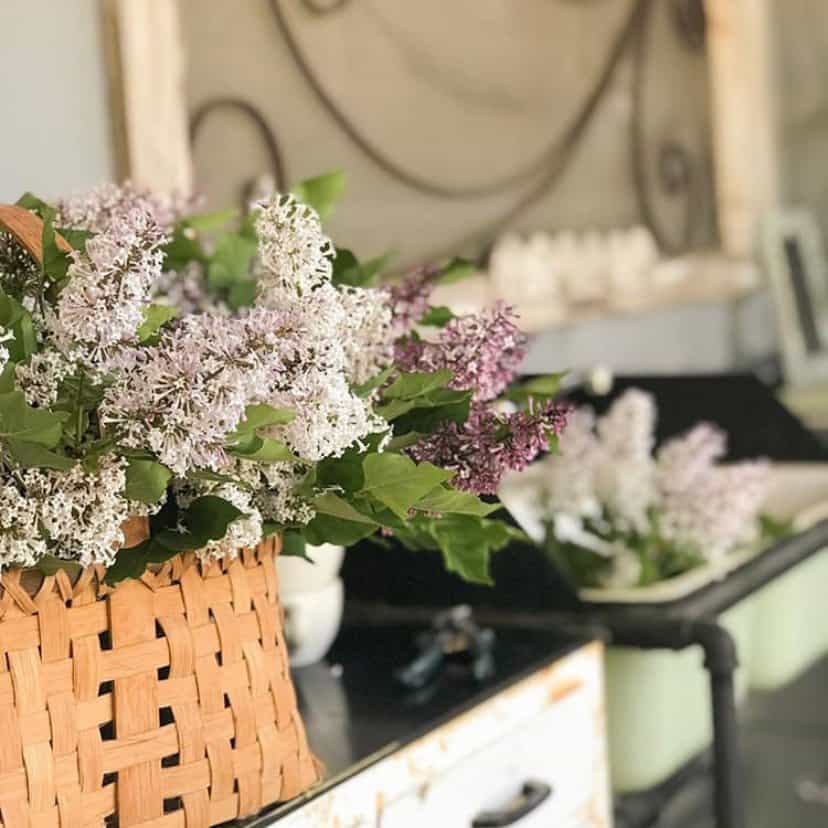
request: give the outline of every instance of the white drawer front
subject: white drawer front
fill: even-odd
[[[471,828],[474,818],[482,812],[503,809],[530,779],[552,787],[552,794],[532,812],[514,824],[520,828],[537,828],[541,826],[568,828],[579,824],[578,812],[586,812],[595,792],[596,770],[600,770],[601,754],[596,749],[594,734],[594,708],[591,695],[575,686],[566,697],[524,726],[465,759],[461,764],[442,774],[429,785],[387,806],[383,813],[382,828],[421,828],[425,825]]]
[[[471,828],[474,818],[483,811],[502,809],[530,779],[550,785],[554,793],[533,812],[514,824],[519,828],[611,828],[604,720],[602,647],[592,643],[531,676],[338,785],[277,822],[280,828],[451,828]]]

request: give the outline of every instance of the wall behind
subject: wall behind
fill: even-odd
[[[4,0],[0,5],[0,32],[3,38],[0,53],[0,100],[2,104],[2,133],[0,137],[0,201],[15,200],[24,190],[31,190],[45,197],[86,189],[112,177],[113,169],[105,70],[100,29],[99,0],[73,0],[67,3],[48,0]]]
[[[623,0],[572,3],[543,0],[446,0],[330,2],[319,0],[252,0],[238,5],[216,0],[180,0],[191,115],[206,105],[216,105],[200,125],[195,146],[195,178],[216,206],[240,199],[244,184],[273,165],[260,125],[242,106],[254,106],[278,145],[288,184],[332,168],[346,169],[350,180],[345,202],[331,222],[332,234],[366,257],[390,247],[401,251],[400,265],[449,254],[478,252],[507,222],[507,216],[551,175],[572,124],[578,122],[608,65],[615,66],[586,129],[576,139],[561,176],[507,223],[520,230],[629,226],[642,221],[642,188],[669,242],[683,238],[688,217],[693,226],[691,246],[714,245],[707,62],[703,48],[693,48],[680,33],[672,3]],[[358,147],[312,89],[311,75],[367,143],[411,178],[453,191],[486,189],[485,194],[464,199],[427,191],[390,174]],[[679,179],[690,167],[694,180],[693,197],[664,189],[660,175],[664,168]]]
[[[828,235],[828,121],[828,26],[825,21],[826,4],[821,0],[774,0],[770,4],[773,21],[778,141],[781,155],[782,196],[786,203],[806,207],[815,211],[824,233]]]

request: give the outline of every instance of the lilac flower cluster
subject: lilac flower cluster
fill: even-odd
[[[406,371],[434,371],[448,368],[453,376],[449,386],[455,389],[472,390],[475,401],[489,401],[501,394],[513,380],[526,352],[526,338],[516,326],[514,311],[499,301],[495,306],[478,314],[453,318],[440,332],[436,342],[431,342],[415,337],[404,338],[397,344],[396,359],[399,366]]]
[[[684,435],[668,441],[653,455],[656,410],[651,396],[633,388],[620,397],[603,417],[596,419],[589,408],[574,412],[560,440],[560,452],[543,460],[543,508],[561,542],[569,542],[577,535],[579,545],[600,550],[614,564],[605,576],[607,585],[628,586],[637,583],[642,568],[631,565],[641,543],[669,544],[671,548],[691,550],[697,558],[718,563],[734,550],[757,541],[760,510],[767,493],[769,469],[764,461],[721,465],[726,449],[726,435],[709,424],[700,424]]]
[[[164,232],[147,210],[137,206],[124,212],[87,241],[85,253],[75,251],[69,270],[69,281],[61,292],[53,311],[48,313],[46,320],[47,328],[58,349],[66,354],[75,352],[80,360],[90,367],[102,367],[118,347],[134,343],[155,283],[160,276],[163,257],[161,249],[166,240]]]
[[[716,465],[726,452],[725,435],[708,424],[700,424],[683,437],[669,442],[658,454],[656,478],[660,499],[660,529],[664,536],[677,543],[697,544],[706,550],[706,557],[713,561],[721,561],[735,545],[748,545],[757,539],[759,527],[756,518],[767,492],[767,463],[759,460],[727,466]]]
[[[566,409],[555,403],[548,403],[531,410],[500,414],[487,405],[475,403],[465,424],[459,425],[453,422],[446,423],[435,432],[414,445],[409,451],[417,461],[426,461],[455,472],[452,482],[456,488],[478,494],[495,495],[506,472],[524,470],[539,453],[549,449],[549,434],[560,435],[566,425]]]
[[[176,195],[162,196],[126,181],[123,185],[105,184],[87,193],[58,200],[57,207],[56,225],[98,233],[129,219],[130,214],[136,211],[149,214],[158,226],[168,233],[176,220],[196,209],[199,202],[197,197]]]
[[[427,461],[455,471],[453,486],[479,494],[494,494],[506,472],[524,469],[540,452],[549,450],[549,435],[560,435],[566,424],[566,409],[557,404],[533,405],[527,411],[500,412],[492,403],[513,381],[526,350],[526,338],[515,325],[513,310],[499,303],[481,314],[453,318],[439,333],[435,342],[411,335],[398,340],[395,351],[396,363],[405,371],[430,372],[446,369],[451,372],[450,389],[472,391],[470,415],[462,425],[449,421],[439,426],[436,431],[411,447],[410,454],[419,461]],[[409,297],[416,294],[407,289]]]
[[[435,287],[433,279],[439,272],[438,268],[427,266],[419,268],[389,288],[389,294],[393,328],[396,337],[401,337],[410,333],[427,312],[429,305],[429,299]]]
[[[244,418],[247,405],[268,400],[284,381],[285,356],[280,335],[289,327],[277,311],[257,309],[241,319],[207,315],[188,317],[163,335],[157,346],[137,348],[125,355],[114,383],[106,390],[100,409],[101,425],[117,434],[123,445],[133,449],[150,448],[159,460],[180,476],[199,469],[221,470],[230,463],[226,450],[228,438]]]

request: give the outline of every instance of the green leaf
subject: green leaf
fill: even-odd
[[[344,546],[349,546],[373,534],[378,529],[376,525],[336,518],[326,514],[317,514],[308,524],[303,531],[306,541],[312,545],[318,546],[327,543]]]
[[[253,280],[242,281],[232,285],[229,290],[227,296],[227,304],[234,310],[252,306],[255,301],[257,293],[257,283]]]
[[[74,459],[52,451],[36,443],[12,439],[8,439],[6,443],[11,455],[19,465],[25,468],[45,468],[65,471],[71,469],[77,463]]]
[[[359,511],[344,499],[333,493],[325,493],[314,499],[314,506],[317,514],[322,514],[348,521],[359,523],[368,524],[376,528],[378,527],[377,521]]]
[[[417,503],[415,508],[422,511],[437,512],[443,514],[453,513],[484,517],[501,508],[499,503],[486,503],[472,493],[453,489],[444,486],[440,486],[431,491]]]
[[[31,211],[42,217],[46,211],[53,209],[49,204],[32,193],[27,191],[15,202],[15,206],[22,207]]]
[[[62,559],[50,554],[46,554],[38,560],[36,565],[38,570],[47,576],[53,575],[62,570],[67,572],[71,578],[75,578],[82,571],[82,566],[76,561],[72,560]]]
[[[16,381],[15,362],[9,360],[0,373],[0,393],[6,393],[14,390]]]
[[[351,448],[340,457],[331,457],[323,459],[317,464],[313,484],[319,488],[335,488],[350,492],[355,492],[362,488],[364,481],[362,465],[365,455],[361,449]]]
[[[417,397],[426,395],[435,390],[444,388],[453,377],[453,373],[445,368],[434,372],[419,372],[401,373],[397,378],[383,393],[383,399],[404,399],[409,400]]]
[[[367,398],[378,388],[383,385],[395,370],[395,365],[390,365],[368,380],[364,383],[352,387],[353,394],[361,398]]]
[[[443,554],[446,568],[470,582],[488,585],[492,583],[489,571],[489,561],[491,553],[505,546],[509,540],[509,534],[505,526],[497,521],[490,521],[467,515],[450,515],[433,522],[432,532]]]
[[[271,438],[263,438],[253,435],[251,439],[229,449],[229,454],[249,460],[263,463],[288,462],[296,461],[296,457],[285,443]]]
[[[276,408],[266,403],[248,405],[245,410],[245,418],[237,427],[235,434],[242,435],[254,433],[259,429],[276,425],[284,425],[292,422],[296,416],[294,411],[284,408]]]
[[[184,222],[180,222],[174,227],[171,241],[163,248],[164,256],[163,270],[169,270],[180,271],[192,262],[207,262],[207,257],[193,229],[189,227]]]
[[[332,283],[337,286],[341,285],[359,287],[371,287],[378,283],[380,274],[385,268],[393,256],[391,253],[372,259],[364,263],[360,263],[352,252],[345,248],[338,248],[333,262]]]
[[[169,305],[153,304],[146,307],[143,312],[143,321],[137,330],[138,340],[143,343],[147,343],[155,337],[161,327],[178,315],[178,309]]]
[[[187,473],[187,478],[194,480],[201,480],[214,482],[231,483],[245,489],[247,485],[233,476],[202,469],[200,470],[192,470]]]
[[[460,257],[455,257],[442,267],[441,271],[434,281],[438,284],[448,284],[460,281],[478,272],[479,268],[474,262]]]
[[[225,233],[218,241],[207,268],[207,283],[209,288],[214,291],[228,288],[237,283],[251,280],[251,265],[257,249],[257,245],[255,241],[235,233]]]
[[[395,419],[394,426],[395,430],[402,434],[413,432],[424,434],[430,433],[442,423],[448,421],[461,424],[468,420],[472,391],[464,390],[439,389],[416,401],[415,405],[407,412],[403,412]],[[378,413],[382,413],[382,408],[377,408]]]
[[[228,208],[222,210],[188,216],[182,220],[182,224],[197,231],[207,233],[224,227],[240,215],[240,211],[236,208]]]
[[[386,506],[400,518],[405,519],[409,510],[423,497],[440,484],[450,479],[454,474],[429,463],[418,464],[404,455],[382,453],[367,456],[363,462],[363,469],[365,480],[362,492],[371,496]]]
[[[560,391],[561,385],[568,372],[561,372],[547,375],[535,377],[515,385],[508,389],[505,395],[508,399],[518,402],[523,402],[529,399],[547,399],[556,397]]]
[[[419,320],[419,324],[426,326],[443,327],[450,321],[456,317],[449,307],[445,306],[431,306],[424,316]]]
[[[282,541],[282,549],[279,555],[287,557],[298,557],[312,563],[312,559],[307,555],[307,545],[304,536],[297,532],[287,531],[283,534]]]
[[[228,525],[243,515],[242,511],[225,499],[214,495],[205,495],[194,500],[184,512],[181,519],[182,523],[193,535],[206,541],[222,539],[226,534]]]
[[[262,521],[262,537],[266,538],[278,533],[282,528],[282,524],[274,521]]]
[[[101,458],[115,447],[115,440],[112,438],[104,438],[90,443],[84,447],[85,455],[81,461],[84,469],[88,474],[96,473],[99,469]]]
[[[345,190],[346,180],[344,172],[337,170],[307,179],[297,184],[293,190],[293,194],[301,201],[314,208],[323,221],[327,220],[333,212],[335,205]]]
[[[0,325],[12,332],[14,338],[2,344],[9,350],[10,359],[15,362],[25,362],[37,349],[37,339],[31,313],[27,310],[15,299],[2,291],[0,291]]]
[[[36,409],[28,405],[22,392],[16,390],[0,394],[0,439],[14,439],[38,444],[53,449],[58,443],[61,437],[64,418],[44,409]]]
[[[386,444],[386,451],[398,452],[419,442],[424,435],[420,433],[412,431],[394,437]]]
[[[133,547],[120,549],[116,555],[115,562],[107,569],[104,579],[107,584],[114,585],[125,579],[139,578],[151,563],[162,563],[175,555],[179,550],[162,545],[156,537],[152,537]]]
[[[165,465],[153,460],[131,459],[128,464],[126,471],[126,479],[125,494],[128,499],[147,504],[156,504],[166,492],[172,473]]]
[[[61,283],[66,279],[69,265],[71,261],[69,254],[58,247],[54,225],[55,209],[49,208],[42,212],[43,225],[41,237],[42,247],[41,272],[53,282]]]
[[[90,231],[71,228],[59,228],[57,231],[68,243],[73,249],[83,251],[85,250],[86,242],[95,235]]]

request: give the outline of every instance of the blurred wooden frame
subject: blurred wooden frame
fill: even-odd
[[[188,109],[185,87],[185,55],[177,0],[101,0],[102,24],[106,54],[112,126],[118,179],[126,179],[161,192],[191,193],[193,188],[192,160],[188,134]]]
[[[770,41],[771,0],[703,0],[707,22],[707,48],[711,82],[711,97],[717,209],[722,251],[727,255],[746,259],[754,254],[761,215],[778,203],[778,164],[776,153],[773,118]],[[102,0],[119,176],[164,191],[191,191],[193,179],[191,155],[188,138],[188,108],[185,87],[185,52],[177,0]],[[209,4],[204,2],[205,14],[209,14]]]
[[[821,231],[813,213],[805,209],[779,208],[768,213],[762,224],[762,252],[775,309],[786,378],[789,384],[797,387],[828,382],[828,270]]]

